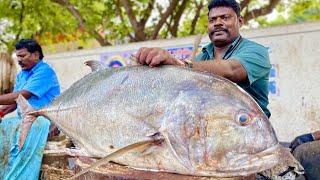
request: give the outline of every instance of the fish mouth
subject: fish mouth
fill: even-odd
[[[283,167],[294,167],[295,170],[299,171],[303,170],[302,166],[297,162],[288,149],[279,144],[277,144],[265,150],[253,155],[249,154],[242,154],[230,160],[228,164],[228,167],[224,167],[220,169],[217,169],[219,176],[223,177],[246,176],[267,170],[279,165]]]
[[[277,144],[269,148],[256,154],[241,154],[228,160],[227,161],[226,165],[214,168],[214,169],[198,170],[196,174],[199,176],[203,176],[224,177],[224,178],[241,176],[245,177],[257,173],[262,172],[266,170],[271,169],[276,166],[280,166],[282,168],[287,168],[283,170],[285,171],[288,167],[293,167],[295,172],[299,172],[303,171],[303,168],[291,154],[289,149],[285,148],[279,144]]]
[[[283,148],[278,144],[276,145],[271,147],[267,149],[256,154],[241,154],[238,156],[229,161],[228,165],[229,166],[222,171],[227,172],[233,172],[233,173],[237,172],[241,175],[241,172],[245,172],[247,174],[253,173],[260,172],[273,167],[279,162],[279,152],[281,152],[280,148]]]

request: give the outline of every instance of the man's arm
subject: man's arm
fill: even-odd
[[[2,95],[0,95],[0,105],[14,105],[16,104],[15,100],[18,96],[19,94],[23,95],[26,99],[29,99],[32,95],[33,94],[26,90],[21,90],[21,91],[10,93]]]
[[[217,60],[213,61],[207,61],[193,62],[193,68],[196,70],[209,72],[221,76],[230,80],[237,83],[238,82],[245,81],[247,78],[247,73],[246,71],[239,61],[235,60],[221,61],[223,60]],[[170,65],[185,66],[185,63],[181,60],[175,58],[167,51],[163,49],[159,48],[140,48],[135,56],[137,59],[138,63],[150,66],[151,67],[162,65]]]
[[[14,111],[17,107],[17,105],[16,104],[13,104],[9,105],[5,105],[0,108],[0,118],[2,118],[6,115]]]
[[[318,131],[314,131],[316,132],[301,135],[295,138],[291,143],[289,147],[290,147],[292,152],[299,146],[302,144],[309,142],[316,141],[316,140],[320,140],[320,130]]]
[[[193,62],[193,69],[200,71],[204,71],[212,73],[221,76],[230,80],[236,83],[239,82],[245,81],[247,78],[247,73],[246,71],[239,61],[235,60],[221,61],[223,60],[216,60],[214,61],[203,61]]]

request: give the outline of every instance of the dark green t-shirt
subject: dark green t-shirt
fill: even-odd
[[[238,83],[237,84],[250,94],[257,102],[268,117],[270,117],[271,113],[267,108],[268,103],[268,88],[269,76],[271,65],[269,60],[269,56],[267,48],[259,44],[239,36],[228,48],[228,49],[222,59],[228,60],[226,59],[238,60],[242,64],[246,71],[248,79],[244,82]],[[203,48],[201,53],[196,57],[196,61],[207,60],[214,60],[214,47],[212,43],[210,43]]]

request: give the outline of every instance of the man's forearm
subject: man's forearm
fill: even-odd
[[[15,99],[16,101],[16,98],[20,95],[18,94],[22,94],[26,99],[29,99],[30,98],[32,94],[29,91],[23,90],[22,91],[10,93],[2,95],[0,95],[0,105],[9,105],[16,104]]]
[[[0,104],[3,105],[9,105],[16,104],[15,99],[18,97],[19,93],[15,92],[14,93],[10,93],[6,94],[0,96]]]
[[[15,104],[11,104],[13,105],[7,105],[3,106],[0,110],[3,115],[9,114],[10,113],[14,111],[15,109],[16,111],[17,105]]]
[[[221,76],[230,80],[237,83],[238,82],[245,81],[247,77],[246,71],[245,70],[242,65],[238,61],[234,60],[222,61],[224,60],[216,60],[212,61],[205,61],[193,62],[193,69],[200,71],[204,71],[208,72]]]

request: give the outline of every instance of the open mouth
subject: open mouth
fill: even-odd
[[[281,144],[277,144],[263,151],[256,154],[250,155],[252,154],[243,154],[236,157],[230,160],[226,169],[225,167],[220,171],[224,174],[228,176],[229,175],[239,175],[239,176],[256,173],[257,172],[261,172],[272,168],[280,163],[285,162],[293,161],[292,156],[288,150],[280,145]],[[299,167],[294,168],[299,170]]]

